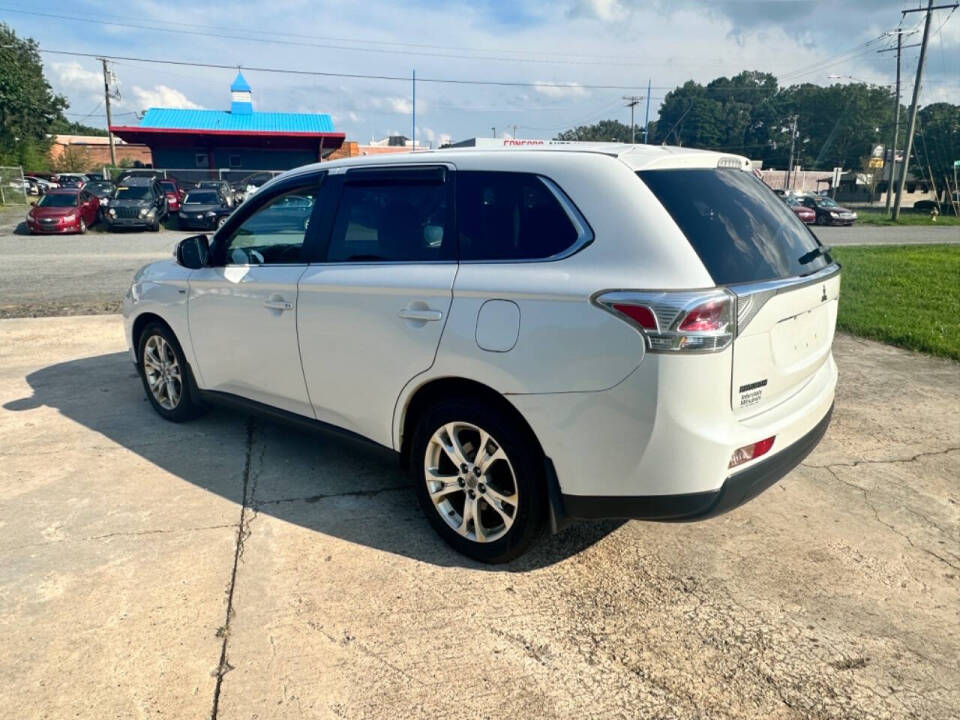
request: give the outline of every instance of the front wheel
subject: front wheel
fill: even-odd
[[[817,215],[816,218],[816,224],[820,226],[824,226],[827,225],[827,220],[826,216],[822,215]]]
[[[138,367],[148,399],[158,414],[165,419],[174,422],[183,422],[202,414],[204,408],[194,396],[194,385],[191,381],[189,369],[180,346],[171,330],[162,324],[154,322],[148,325],[141,334],[138,344]]]
[[[82,216],[79,220],[78,231],[79,234],[85,234],[87,231],[87,227],[85,222]]]
[[[511,416],[479,400],[452,400],[442,402],[427,411],[418,424],[413,440],[411,470],[419,502],[433,528],[456,550],[478,561],[489,563],[507,562],[524,553],[542,530],[545,494],[542,455],[531,433]]]

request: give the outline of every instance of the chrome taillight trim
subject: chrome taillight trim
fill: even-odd
[[[737,336],[741,333],[769,300],[776,295],[828,280],[839,274],[842,268],[839,263],[834,263],[810,275],[756,282],[735,284],[725,286],[737,297]]]

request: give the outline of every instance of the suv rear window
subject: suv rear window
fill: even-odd
[[[809,274],[828,266],[832,261],[828,254],[819,252],[821,245],[783,201],[751,173],[733,169],[681,169],[642,171],[637,174],[656,196],[680,228],[717,284],[727,284],[783,278]]]
[[[523,173],[474,171],[457,172],[456,187],[460,256],[462,260],[525,260],[550,258],[570,248],[579,239],[578,231],[557,198],[539,176]]]

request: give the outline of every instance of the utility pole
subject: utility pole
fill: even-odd
[[[411,139],[412,143],[412,151],[416,151],[416,76],[415,69],[413,69],[412,74],[412,135]]]
[[[517,133],[518,129],[518,125],[514,124],[515,125],[512,125],[513,133],[513,137],[515,140],[518,136]]]
[[[637,104],[643,99],[642,96],[623,96],[622,99],[628,101],[626,104],[630,109],[631,144],[635,144],[635,132],[634,111]]]
[[[902,41],[903,29],[896,29],[897,38],[895,112],[894,128],[892,137],[891,148],[889,175],[885,206],[885,212],[889,212],[893,195],[893,187],[897,177],[896,172],[897,167],[896,154],[896,149],[899,130],[900,114],[901,80],[901,63]]]
[[[99,58],[102,63],[104,80],[105,103],[109,145],[110,150],[111,166],[117,166],[114,136],[111,129],[112,123],[112,117],[110,101],[110,95],[109,72],[106,58]]]
[[[795,142],[797,131],[798,116],[794,115],[792,119],[791,134],[791,143],[788,168],[788,173],[784,185],[785,190],[790,189],[789,185],[792,181],[792,177],[794,164],[794,158]]]
[[[925,58],[929,37],[933,6],[933,0],[928,0],[924,29],[913,92],[903,166],[901,170],[892,215],[892,220],[899,220],[903,192],[909,167],[910,156],[912,149],[917,117],[919,95]],[[936,9],[949,7],[956,8],[958,3],[938,6]],[[903,10],[902,14],[907,14],[918,10]]]
[[[496,127],[494,126],[492,127],[491,128],[492,134],[491,138],[496,138]]]
[[[646,96],[646,105],[644,129],[644,144],[647,144],[648,140],[649,118],[650,105],[651,85],[652,79],[648,77],[648,90]]]

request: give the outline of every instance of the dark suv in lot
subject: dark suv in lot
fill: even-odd
[[[104,214],[104,218],[111,230],[128,227],[145,227],[155,232],[159,231],[161,222],[168,216],[169,212],[165,192],[156,179],[147,177],[127,177],[117,188],[108,208]]]

